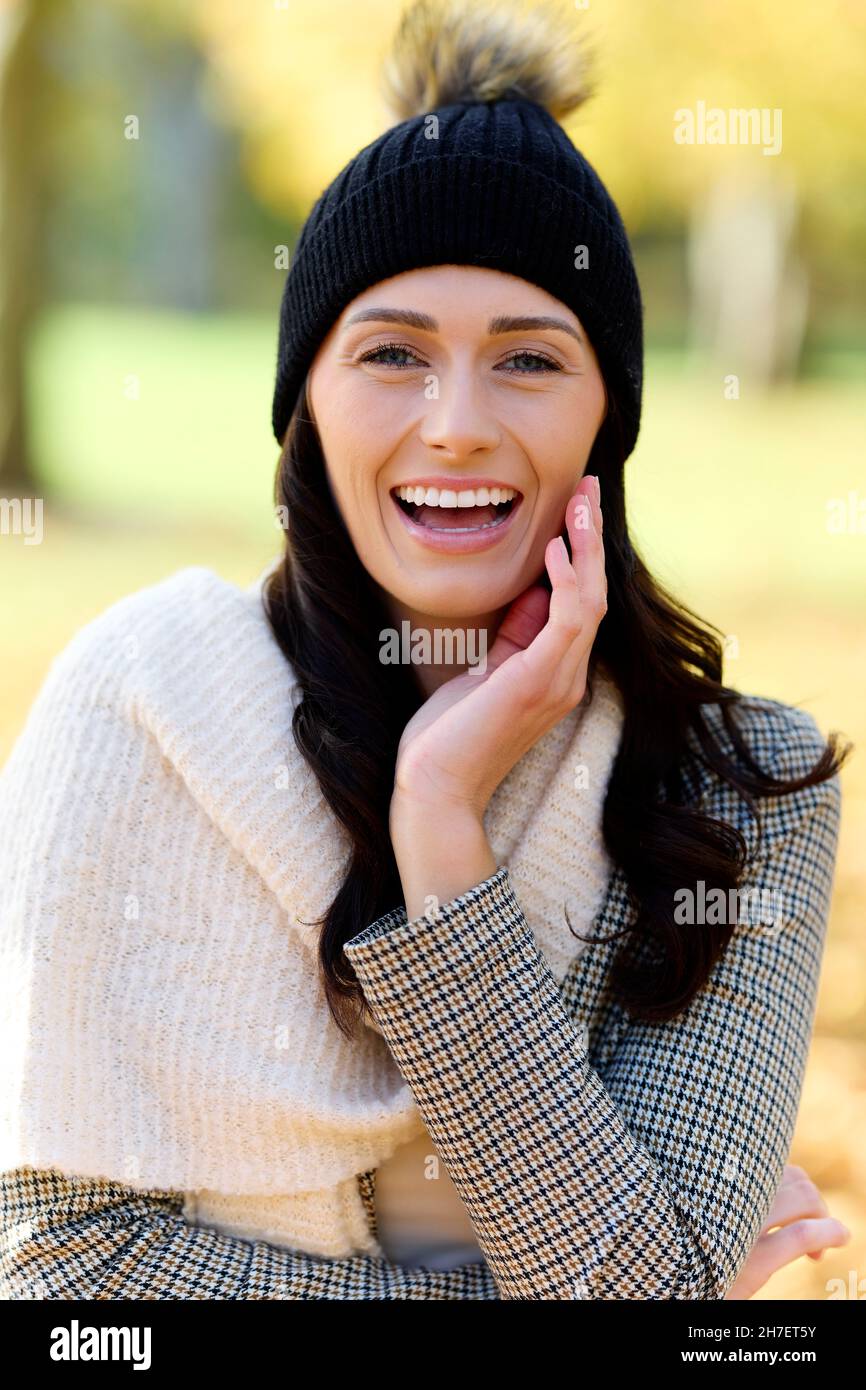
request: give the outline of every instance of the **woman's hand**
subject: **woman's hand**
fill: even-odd
[[[817,1188],[802,1168],[787,1165],[768,1218],[739,1276],[726,1295],[727,1300],[747,1300],[762,1287],[775,1272],[805,1254],[817,1260],[825,1248],[842,1246],[850,1240],[850,1233],[842,1223],[830,1217],[827,1205]]]
[[[399,806],[424,807],[433,816],[452,812],[460,819],[480,825],[494,790],[523,755],[583,699],[591,647],[607,607],[599,481],[592,475],[582,478],[565,511],[572,554],[571,561],[559,535],[545,549],[545,564],[553,587],[550,596],[541,584],[532,585],[515,600],[501,623],[483,674],[469,670],[440,687],[411,718],[400,740],[396,763],[394,797]]]

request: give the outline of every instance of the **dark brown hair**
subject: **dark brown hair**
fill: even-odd
[[[675,1017],[702,987],[736,924],[685,929],[673,919],[676,886],[698,880],[727,893],[740,885],[749,848],[740,829],[702,814],[685,796],[680,771],[695,755],[685,739],[688,728],[695,730],[705,764],[738,791],[755,814],[754,797],[786,795],[834,776],[849,752],[832,734],[817,764],[798,780],[777,781],[753,760],[731,712],[742,694],[722,683],[722,634],[681,604],[654,579],[632,545],[627,526],[623,481],[624,449],[615,395],[608,391],[609,409],[596,437],[586,471],[600,476],[609,606],[593,645],[587,684],[601,661],[622,692],[626,712],[620,747],[608,784],[601,827],[610,858],[623,868],[640,910],[625,938],[653,937],[662,954],[656,971],[634,965],[627,940],[612,969],[611,984],[620,1002],[636,1017],[655,1022]],[[265,597],[273,634],[290,663],[301,693],[292,718],[296,745],[318,779],[323,796],[350,838],[351,856],[345,879],[320,924],[319,957],[329,1009],[348,1037],[365,1000],[342,948],[345,942],[403,899],[388,828],[397,746],[404,727],[424,699],[406,665],[383,665],[379,659],[378,632],[391,623],[333,502],[318,437],[303,388],[286,431],[275,484],[275,500],[286,518],[285,556],[266,584]],[[733,764],[724,753],[701,707],[715,702],[742,763]]]

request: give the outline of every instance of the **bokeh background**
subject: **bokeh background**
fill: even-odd
[[[269,430],[278,309],[287,260],[310,204],[342,164],[391,122],[377,87],[378,68],[403,7],[401,0],[36,0],[0,0],[0,765],[7,756],[51,660],[79,627],[115,600],[188,564],[203,564],[247,584],[281,548],[271,501],[278,448]],[[866,391],[866,2],[857,0],[793,6],[780,0],[576,0],[571,20],[594,56],[597,94],[566,123],[623,210],[646,303],[647,369],[642,433],[626,474],[632,532],[661,579],[726,637],[728,683],[801,706],[856,744],[843,776],[844,816],[836,887],[811,1057],[792,1161],[803,1165],[855,1237],[846,1249],[787,1267],[758,1297],[826,1299],[829,1279],[866,1277],[866,956],[864,950],[866,807]],[[679,143],[674,137],[678,110],[762,111],[779,140]]]

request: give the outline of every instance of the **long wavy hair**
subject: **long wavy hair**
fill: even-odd
[[[775,779],[754,761],[731,713],[742,694],[722,683],[722,633],[675,599],[654,579],[632,544],[626,518],[623,471],[625,452],[616,395],[608,388],[609,409],[594,442],[585,471],[599,475],[604,503],[608,607],[593,644],[587,685],[601,661],[623,695],[625,715],[621,741],[605,795],[602,830],[610,859],[622,868],[639,909],[611,970],[610,988],[634,1017],[657,1023],[678,1015],[702,986],[733,933],[735,922],[697,930],[674,921],[676,888],[699,878],[726,893],[740,886],[749,848],[739,828],[709,817],[689,803],[681,772],[696,756],[686,737],[689,727],[696,733],[703,761],[742,796],[755,816],[755,797],[785,795],[832,778],[851,750],[833,734],[809,774],[789,781]],[[407,665],[382,665],[377,634],[392,623],[359,558],[333,500],[304,385],[284,436],[275,484],[275,501],[284,520],[285,553],[264,586],[269,622],[301,691],[292,717],[295,743],[317,778],[323,796],[352,843],[346,877],[320,923],[318,955],[329,1009],[341,1030],[350,1038],[366,1004],[343,947],[350,938],[402,901],[402,888],[388,830],[398,742],[408,720],[424,700]],[[741,762],[731,763],[701,710],[716,702]],[[661,952],[657,969],[638,964],[631,948],[650,937]]]

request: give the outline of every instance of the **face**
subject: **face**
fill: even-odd
[[[547,292],[515,276],[478,266],[441,265],[408,271],[372,286],[348,304],[315,356],[308,379],[308,396],[322,445],[332,494],[361,562],[394,609],[457,620],[498,612],[542,575],[546,543],[563,529],[565,507],[584,470],[606,408],[606,391],[593,348],[576,314]]]

